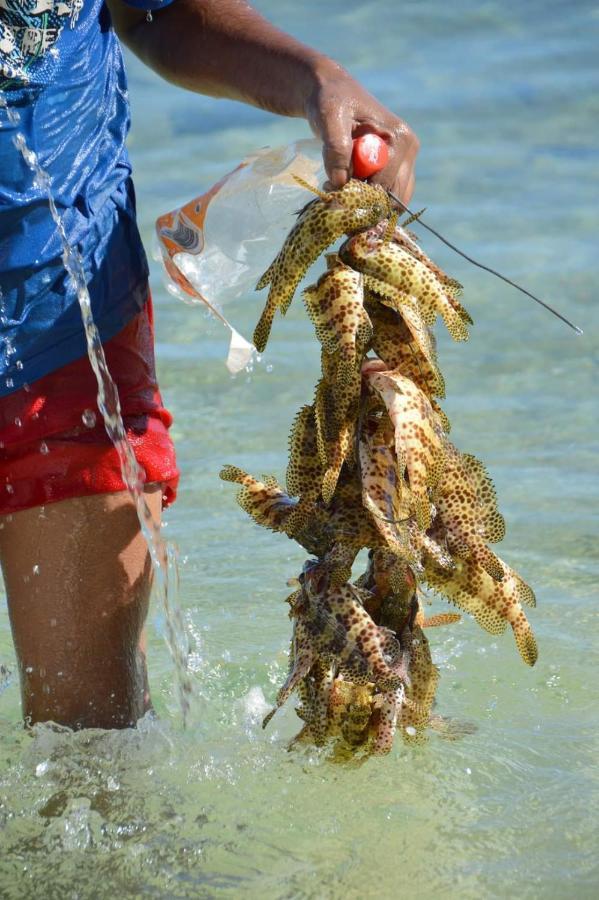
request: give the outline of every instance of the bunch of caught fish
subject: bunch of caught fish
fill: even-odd
[[[286,490],[272,476],[258,480],[235,466],[225,466],[220,478],[239,483],[238,504],[259,524],[295,539],[310,555],[288,601],[293,625],[289,674],[264,725],[295,691],[299,699],[298,715],[305,721],[300,737],[319,745],[332,738],[347,748],[379,754],[389,753],[398,727],[405,741],[420,741],[430,720],[438,678],[424,628],[453,623],[461,617],[453,612],[425,618],[421,585],[426,585],[472,615],[487,632],[499,635],[510,623],[520,655],[529,666],[536,662],[537,646],[522,606],[536,604],[532,589],[488,546],[503,539],[506,523],[497,508],[494,487],[480,460],[455,448],[447,436],[451,426],[438,401],[445,393],[431,328],[439,315],[455,340],[466,341],[471,318],[459,301],[462,287],[428,259],[407,227],[413,219],[401,223],[384,189],[352,179],[340,190],[319,195],[302,210],[277,257],[257,284],[259,289],[270,285],[267,302],[253,337],[258,350],[265,348],[277,308],[284,315],[304,274],[323,252],[342,236],[348,237],[337,252],[326,255],[327,271],[302,294],[321,346],[322,371],[313,402],[301,408],[291,428]],[[367,571],[352,582],[352,565],[363,548],[369,551]]]

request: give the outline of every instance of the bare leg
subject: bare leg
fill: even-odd
[[[66,500],[0,518],[0,557],[8,598],[10,619],[20,670],[23,712],[29,722],[52,721],[75,728],[90,727],[115,728],[132,726],[150,707],[143,647],[143,627],[147,612],[152,576],[149,553],[140,529],[134,505],[126,491]],[[156,521],[160,521],[161,491],[157,485],[146,486],[145,497]]]

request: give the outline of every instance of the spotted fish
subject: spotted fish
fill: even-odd
[[[333,386],[323,377],[319,382],[316,389],[314,405],[318,451],[325,470],[322,482],[321,493],[325,503],[329,503],[333,496],[344,462],[352,456],[356,423],[357,409],[354,405],[347,409],[341,422],[339,422],[339,415]]]
[[[402,737],[406,743],[421,743],[426,740],[425,729],[429,721],[439,679],[439,671],[432,661],[429,643],[421,627],[415,624],[411,629],[412,639],[410,649],[410,684],[406,688],[406,698],[398,713],[398,725],[401,730]]]
[[[458,298],[462,293],[463,287],[457,280],[449,276],[436,264],[431,260],[418,244],[414,236],[403,227],[397,227],[393,235],[393,241],[426,266],[436,279],[442,285],[450,303],[463,320],[469,324],[474,324],[470,315],[459,302]]]
[[[294,605],[293,664],[288,677],[278,694],[275,706],[262,722],[264,728],[275,713],[286,701],[317,660],[335,665],[339,673],[356,685],[372,683],[384,690],[396,690],[407,678],[398,641],[388,629],[376,625],[359,600],[359,594],[352,585],[346,584],[332,590],[328,588],[328,581],[323,579],[322,566],[313,566],[306,571],[301,596]]]
[[[282,489],[274,476],[265,476],[263,480],[258,480],[241,469],[235,466],[227,465],[220,471],[220,479],[243,485],[236,498],[238,503],[258,524],[275,531],[283,531],[290,516],[297,504],[297,500],[293,500]]]
[[[400,311],[375,301],[366,302],[366,309],[373,324],[372,349],[385,364],[385,368],[396,370],[414,382],[430,398],[435,395],[441,397],[445,397],[445,386],[443,377],[437,365],[434,341],[422,322],[421,329],[426,336],[425,347],[415,338],[410,329],[401,316]]]
[[[330,663],[317,659],[311,667],[309,672],[299,684],[297,690],[301,705],[296,711],[305,722],[309,729],[312,740],[317,745],[323,744],[330,732],[329,719],[329,711],[332,687],[335,679],[335,667]]]
[[[289,459],[286,476],[286,484],[289,494],[299,498],[299,503],[291,515],[288,525],[290,530],[305,523],[319,496],[325,471],[318,448],[314,410],[313,406],[303,406],[297,415],[292,426],[289,443]]]
[[[441,532],[451,554],[461,557],[471,556],[496,580],[502,580],[504,572],[502,563],[487,546],[486,542],[496,543],[502,540],[505,534],[505,520],[498,510],[494,486],[482,463],[473,456],[460,453],[454,445],[445,441],[446,459],[442,477],[434,494],[434,501],[437,511],[435,530]]]
[[[370,436],[363,434],[360,439],[359,454],[362,489],[362,502],[365,508],[371,515],[375,526],[389,550],[401,557],[410,559],[411,555],[408,537],[408,522],[411,510],[406,506],[402,478],[395,454],[383,435],[381,430]]]
[[[467,325],[463,317],[451,302],[444,287],[429,268],[396,242],[384,240],[379,229],[369,229],[349,238],[340,249],[339,254],[344,262],[376,280],[380,294],[392,299],[396,292],[413,297],[417,303],[424,322],[428,325],[434,324],[437,315],[441,315],[450,333],[455,340],[461,341],[469,339]]]
[[[403,683],[398,689],[380,694],[375,699],[376,714],[372,747],[372,754],[378,756],[387,754],[391,751],[396,730],[398,717],[401,713],[406,697],[406,689]]]
[[[308,312],[315,326],[317,336],[327,354],[336,354],[338,359],[338,368],[337,379],[343,377],[351,379],[356,370],[357,358],[362,355],[365,347],[372,337],[372,325],[364,306],[363,276],[341,262],[337,263],[323,274],[315,285],[306,289],[303,295]]]
[[[449,572],[440,568],[431,560],[425,560],[424,579],[435,590],[472,615],[480,626],[492,634],[501,634],[509,623],[512,628],[518,649],[524,662],[531,666],[536,662],[538,654],[536,641],[521,604],[534,606],[536,602],[533,591],[509,566],[499,559],[503,569],[502,581],[495,581],[473,556],[463,560],[457,560],[455,571]]]
[[[309,204],[300,214],[277,256],[257,283],[257,291],[270,284],[269,295],[263,312],[254,332],[254,344],[261,353],[264,349],[268,340],[275,312],[279,307],[284,315],[299,283],[308,269],[324,250],[341,236],[375,224],[391,214],[391,203],[385,190],[380,186],[352,179],[339,190],[329,193],[317,191],[298,178],[300,184],[318,195],[318,199]]]
[[[445,443],[441,427],[426,395],[410,380],[396,371],[385,371],[381,362],[374,361],[363,366],[363,374],[371,388],[379,395],[393,424],[395,433],[395,449],[401,472],[407,470],[410,488],[416,503],[416,517],[419,525],[424,531],[430,526],[431,510],[428,489],[436,487],[444,471],[445,459]]]

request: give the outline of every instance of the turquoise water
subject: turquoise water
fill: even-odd
[[[597,621],[594,609],[599,579],[598,376],[599,74],[597,63],[599,5],[584,3],[350,2],[270,2],[255,4],[282,26],[335,55],[413,126],[422,142],[414,207],[428,206],[428,220],[460,245],[558,306],[586,330],[580,339],[540,308],[427,238],[423,245],[466,286],[465,301],[477,322],[468,345],[456,345],[438,332],[454,438],[459,447],[483,457],[493,474],[509,530],[500,552],[536,589],[539,606],[529,615],[540,645],[540,660],[532,671],[521,663],[510,634],[494,639],[470,621],[429,635],[441,676],[437,711],[476,724],[477,732],[452,743],[434,734],[423,749],[396,748],[390,757],[357,767],[333,765],[316,752],[287,753],[285,745],[298,726],[291,703],[263,734],[258,721],[284,675],[289,628],[285,581],[299,571],[303,555],[291,542],[255,528],[233,502],[233,490],[216,478],[222,462],[235,462],[253,472],[284,472],[287,430],[295,410],[310,397],[318,366],[318,351],[300,302],[276,322],[268,352],[254,371],[231,380],[222,363],[227,339],[223,328],[168,295],[157,267],[153,276],[161,385],[172,410],[183,478],[179,502],[167,515],[165,535],[181,549],[181,597],[194,646],[191,666],[196,692],[189,728],[182,731],[161,614],[156,607],[150,620],[150,674],[160,719],[126,735],[87,731],[74,736],[42,727],[27,735],[20,728],[17,685],[10,681],[0,699],[0,897],[96,897],[101,896],[343,898],[411,896],[421,898],[588,898],[597,896]],[[251,149],[306,136],[305,124],[175,91],[132,60],[129,66],[134,120],[131,138],[141,223],[149,247],[155,216],[199,193]],[[250,333],[264,298],[259,294],[228,310],[242,332]],[[0,612],[0,663],[15,669],[5,608]]]

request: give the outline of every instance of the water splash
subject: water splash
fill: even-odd
[[[28,147],[24,134],[18,130],[12,141],[34,176],[34,185],[44,191],[62,248],[62,261],[70,280],[76,291],[86,338],[88,355],[98,386],[97,402],[108,435],[118,454],[123,479],[134,502],[141,529],[148,546],[154,571],[154,586],[160,596],[166,619],[166,641],[174,663],[179,703],[185,727],[190,707],[192,688],[187,662],[190,649],[178,597],[178,578],[176,552],[161,538],[160,525],[155,522],[144,495],[143,473],[138,464],[124,427],[118,391],[109,371],[99,333],[93,318],[91,303],[82,260],[76,248],[69,243],[63,221],[54,201],[49,174],[40,164],[37,154]],[[0,90],[0,109],[4,109],[9,122],[17,128],[20,123],[20,114],[9,105],[4,94]]]

